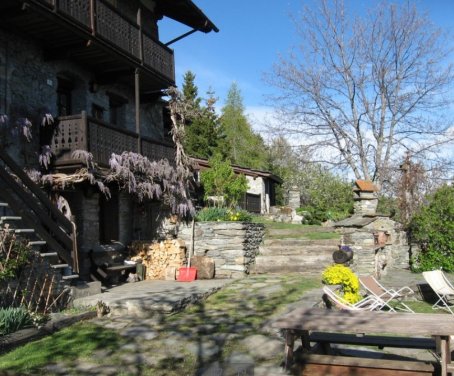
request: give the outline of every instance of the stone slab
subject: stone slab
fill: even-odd
[[[98,301],[104,302],[110,309],[110,314],[114,316],[124,314],[139,317],[149,317],[159,313],[171,313],[179,311],[188,305],[196,302],[207,297],[226,285],[233,282],[232,280],[220,279],[214,279],[212,280],[196,280],[192,282],[162,281],[163,280],[148,281],[150,280],[126,284],[109,289],[104,293],[78,299],[74,300],[74,307],[80,307],[95,306]]]

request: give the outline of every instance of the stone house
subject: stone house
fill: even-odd
[[[11,127],[28,119],[32,122],[32,139],[28,142],[21,138],[12,138],[1,129],[1,148],[21,166],[36,167],[41,146],[49,145],[53,154],[53,173],[72,174],[86,163],[73,155],[74,150],[84,150],[91,153],[97,166],[107,168],[110,154],[126,151],[138,152],[151,160],[174,159],[174,146],[169,134],[170,119],[162,91],[175,83],[174,51],[159,39],[159,20],[166,16],[195,30],[206,33],[219,30],[191,0],[2,0],[0,6],[0,114],[7,114]],[[61,194],[69,203],[77,228],[77,238],[70,238],[73,249],[76,239],[79,253],[75,262],[80,264],[80,276],[89,279],[89,263],[88,252],[98,245],[114,240],[126,244],[135,239],[151,239],[158,226],[162,211],[160,202],[138,203],[127,193],[111,188],[112,196],[109,201],[93,185],[82,183],[63,190]],[[43,114],[51,114],[56,120],[56,132],[49,133],[40,123]],[[42,225],[50,233],[49,240],[53,237],[48,225]],[[0,193],[0,202],[9,200]],[[61,225],[53,224],[54,232]]]
[[[243,201],[239,204],[242,208],[252,213],[269,214],[271,206],[276,205],[276,185],[282,184],[282,180],[277,176],[267,171],[260,170],[243,167],[236,165],[232,165],[233,171],[237,174],[242,174],[246,177],[248,184],[248,189]],[[192,158],[196,171],[200,171],[209,168],[208,160],[200,158]]]

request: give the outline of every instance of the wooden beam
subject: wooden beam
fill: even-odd
[[[136,69],[135,72],[135,118],[136,132],[138,136],[137,143],[138,141],[138,147],[137,149],[139,154],[141,154],[141,146],[140,113],[140,74],[139,69]]]

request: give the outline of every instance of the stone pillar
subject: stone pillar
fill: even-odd
[[[120,192],[119,195],[119,240],[122,244],[126,245],[130,243],[132,239],[133,225],[133,207],[130,195],[124,192]]]
[[[89,280],[90,265],[89,252],[94,247],[99,244],[99,193],[94,193],[92,189],[89,188],[86,195],[82,190],[71,192],[66,192],[64,196],[68,200],[77,228],[78,237],[77,235],[78,242],[80,277],[85,280]]]
[[[289,189],[288,194],[288,206],[293,209],[296,209],[300,207],[301,206],[300,195],[300,190],[298,186],[293,186]]]

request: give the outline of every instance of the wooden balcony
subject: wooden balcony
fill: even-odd
[[[95,72],[97,78],[100,83],[118,82],[127,75],[129,84],[133,82],[132,77],[135,69],[140,69],[142,73],[141,91],[151,91],[168,87],[175,82],[174,56],[173,51],[160,42],[154,39],[137,23],[127,18],[121,14],[105,0],[29,0],[25,3],[19,0],[1,0],[0,9],[1,26],[16,32],[18,31],[40,41],[44,48],[46,59],[70,59],[78,62],[88,67]]]
[[[52,140],[51,147],[52,151],[56,157],[56,167],[80,165],[82,161],[73,159],[72,153],[77,150],[85,150],[93,154],[94,162],[101,166],[107,166],[112,153],[120,154],[125,151],[139,152],[139,135],[130,131],[119,129],[99,120],[87,116],[84,111],[80,114],[58,118],[58,128],[56,133]],[[175,155],[175,149],[171,143],[163,143],[144,138],[140,138],[140,142],[141,154],[145,156],[151,161],[155,160],[166,159],[173,163]]]

